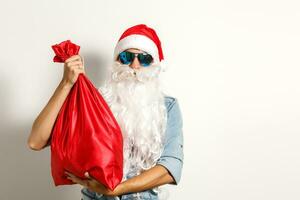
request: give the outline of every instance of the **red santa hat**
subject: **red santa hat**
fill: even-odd
[[[136,25],[129,28],[122,34],[117,43],[114,52],[114,60],[116,60],[119,54],[120,53],[125,50],[131,48],[136,48],[146,52],[150,54],[153,58],[155,63],[157,63],[161,62],[164,58],[161,46],[161,43],[154,29],[153,29],[149,27],[144,24],[138,24],[140,25]]]

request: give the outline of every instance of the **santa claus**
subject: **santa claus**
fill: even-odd
[[[164,198],[160,189],[162,185],[171,184],[177,185],[180,180],[183,163],[183,141],[181,112],[176,98],[165,95],[161,89],[160,76],[163,70],[163,62],[164,58],[161,43],[155,31],[151,28],[143,24],[140,24],[129,28],[123,33],[116,44],[113,56],[113,63],[109,70],[109,75],[104,85],[99,90],[107,102],[120,126],[123,134],[124,161],[123,178],[122,182],[112,191],[107,188],[92,177],[86,172],[87,179],[81,179],[67,172],[68,178],[74,182],[80,184],[85,187],[81,191],[83,200],[89,200],[96,199],[100,200],[111,199],[119,200],[128,199],[162,199]],[[28,141],[29,146],[33,149],[40,149],[44,147],[45,142],[36,142],[35,138],[38,132],[44,132],[48,137],[46,129],[42,130],[42,123],[46,124],[50,127],[56,116],[63,101],[68,93],[67,90],[75,83],[79,73],[84,73],[84,64],[81,56],[77,55],[68,59],[65,64],[64,78],[46,107],[37,119],[33,126],[31,135]],[[50,114],[46,110],[56,110],[57,112]]]

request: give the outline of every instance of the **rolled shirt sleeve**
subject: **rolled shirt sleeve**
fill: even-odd
[[[183,150],[183,132],[182,127],[183,125],[181,113],[178,103],[177,99],[170,97],[166,97],[166,105],[168,112],[167,125],[165,135],[164,145],[164,149],[160,158],[158,159],[157,164],[164,166],[168,170],[170,174],[174,179],[176,186],[180,182],[183,164],[184,155]]]

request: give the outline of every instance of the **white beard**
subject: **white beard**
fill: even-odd
[[[167,116],[166,108],[164,102],[164,96],[160,87],[159,76],[161,69],[159,65],[155,65],[135,70],[126,65],[115,62],[111,69],[112,73],[110,77],[103,86],[99,88],[99,90],[110,107],[115,117],[119,124],[122,131],[123,139],[124,161],[123,180],[126,180],[126,175],[133,176],[140,174],[144,170],[148,169],[154,166],[161,155],[163,148],[163,143],[166,126]]]

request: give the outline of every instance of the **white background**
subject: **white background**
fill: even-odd
[[[161,40],[168,68],[164,76],[166,92],[178,98],[182,111],[184,123],[184,149],[185,157],[182,178],[178,186],[170,187],[170,199],[175,200],[187,199],[220,200],[296,200],[300,199],[300,150],[299,143],[300,97],[299,80],[300,26],[300,1],[259,0],[245,1],[238,0],[184,1],[133,0],[121,1],[88,0],[84,1],[51,0],[1,1],[0,14],[0,111],[1,115],[0,154],[0,200],[20,199],[29,200],[67,200],[80,199],[80,186],[54,186],[50,172],[50,153],[48,148],[39,152],[29,150],[26,143],[34,119],[48,101],[62,77],[63,65],[52,62],[53,54],[51,45],[69,39],[81,46],[81,54],[84,55],[87,74],[96,86],[100,86],[101,69],[110,64],[115,43],[125,29],[136,24],[145,23],[156,30]]]

